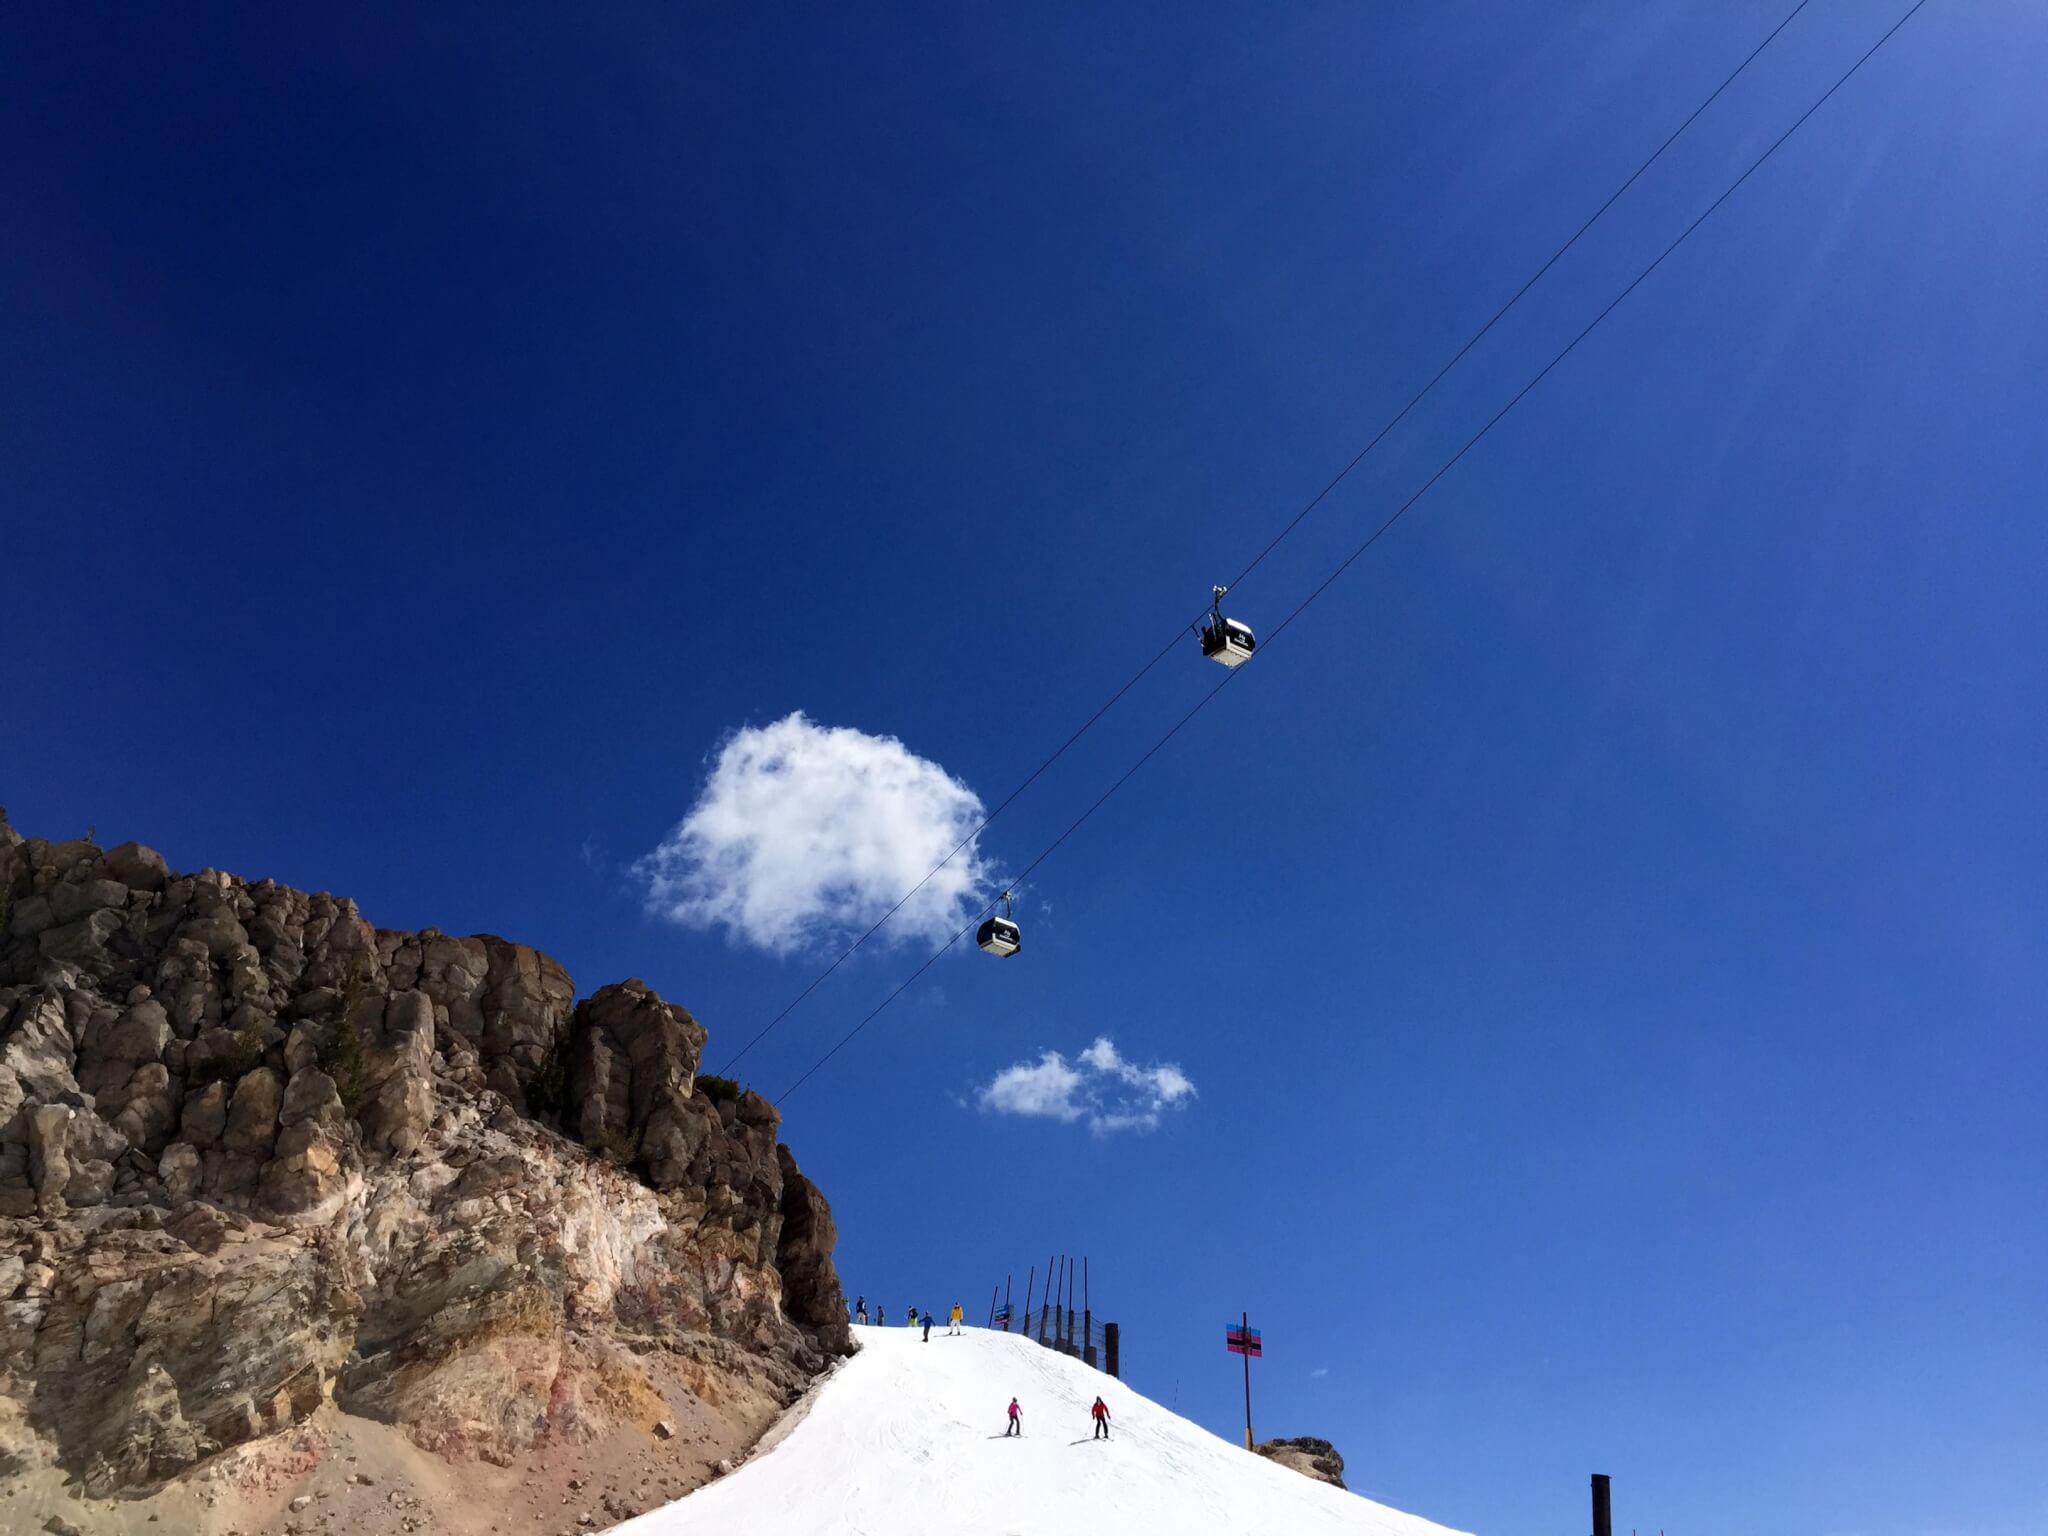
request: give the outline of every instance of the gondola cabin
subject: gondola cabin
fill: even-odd
[[[1008,957],[1016,954],[1021,947],[1021,930],[1012,920],[1001,916],[991,916],[980,925],[977,935],[977,943],[982,950],[998,957]]]
[[[1238,621],[1218,615],[1202,630],[1201,643],[1204,656],[1230,668],[1240,665],[1252,657],[1257,642],[1250,627]]]

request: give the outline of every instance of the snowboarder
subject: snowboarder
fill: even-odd
[[[929,1342],[933,1318],[927,1309],[922,1316],[922,1342]]]
[[[868,1324],[869,1319],[864,1296],[857,1299],[855,1315],[855,1321],[864,1326]]]
[[[1098,1395],[1095,1399],[1091,1411],[1095,1426],[1094,1438],[1110,1439],[1109,1426],[1110,1413],[1102,1397]]]
[[[959,1335],[962,1331],[962,1323],[964,1314],[961,1305],[956,1302],[951,1309],[949,1335]]]
[[[908,1322],[908,1326],[914,1330],[918,1327],[919,1321],[919,1314],[916,1308],[912,1307],[909,1312]]]
[[[1008,1405],[1008,1426],[1003,1437],[1017,1436],[1022,1437],[1021,1422],[1021,1410],[1017,1399],[1013,1396]]]

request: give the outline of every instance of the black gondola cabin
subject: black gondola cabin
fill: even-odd
[[[1256,641],[1250,626],[1218,614],[1201,632],[1202,654],[1224,666],[1235,667],[1250,659],[1255,649]]]
[[[991,916],[980,925],[977,935],[977,943],[981,949],[993,955],[1004,957],[1015,955],[1021,947],[1021,932],[1017,925],[1007,917]]]

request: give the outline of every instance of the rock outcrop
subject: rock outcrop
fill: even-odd
[[[149,848],[21,839],[0,814],[0,1476],[54,1462],[99,1495],[162,1481],[220,1450],[302,1421],[325,1401],[398,1425],[423,1448],[502,1463],[538,1443],[661,1415],[635,1361],[652,1349],[686,1357],[713,1390],[721,1373],[790,1397],[833,1357],[851,1351],[829,1207],[778,1139],[779,1113],[763,1099],[696,1076],[706,1029],[637,979],[605,987],[579,1004],[569,974],[545,954],[498,938],[375,930],[348,900],[208,871],[178,876]]]
[[[1313,1437],[1276,1438],[1254,1446],[1256,1453],[1311,1478],[1342,1488],[1346,1486],[1343,1480],[1344,1459],[1327,1440]]]

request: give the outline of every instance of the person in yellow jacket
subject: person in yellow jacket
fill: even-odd
[[[950,1335],[961,1335],[964,1314],[961,1305],[956,1302],[951,1308],[948,1331]]]

